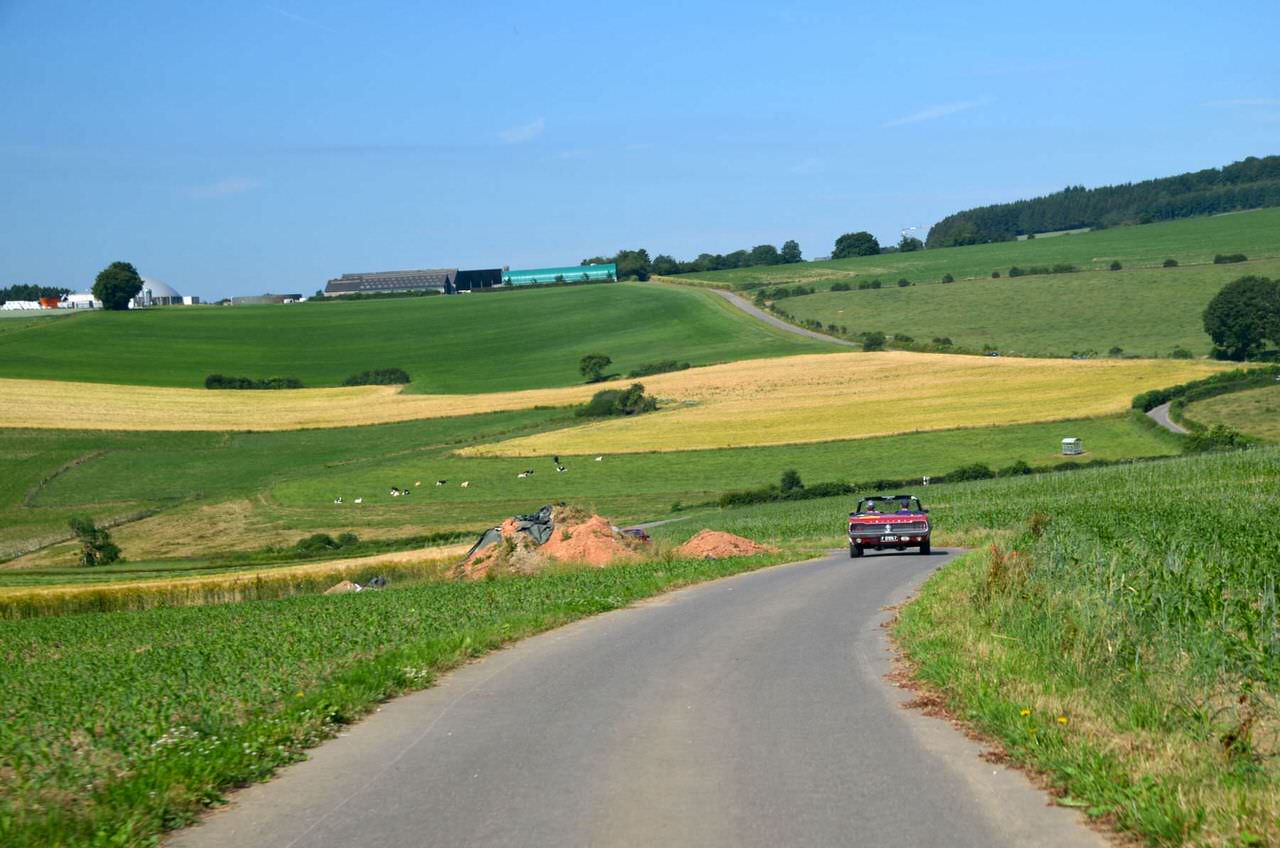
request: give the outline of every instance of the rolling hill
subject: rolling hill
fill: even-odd
[[[1106,270],[1112,261],[1119,261],[1127,268],[1157,268],[1170,257],[1184,266],[1210,263],[1216,254],[1244,253],[1251,259],[1280,258],[1280,209],[1268,209],[1109,229],[1030,240],[933,249],[827,261],[756,267],[704,273],[686,274],[668,278],[672,282],[738,289],[800,283],[826,289],[834,282],[879,279],[890,286],[904,276],[917,285],[937,284],[946,273],[959,281],[969,278],[989,278],[993,270],[1005,275],[1011,266],[1026,268],[1037,265],[1072,264],[1083,270]]]
[[[285,376],[300,378],[307,387],[336,386],[353,373],[380,368],[401,367],[413,377],[409,392],[468,393],[551,387],[582,383],[577,361],[588,352],[610,355],[619,374],[654,361],[673,359],[699,364],[832,350],[836,347],[796,336],[746,317],[708,293],[630,284],[614,284],[464,296],[273,306],[163,308],[136,312],[100,312],[35,323],[0,334],[0,377],[200,388],[209,373],[254,377]]]

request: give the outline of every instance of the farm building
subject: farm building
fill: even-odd
[[[616,279],[617,273],[616,263],[586,265],[504,271],[502,275],[503,284],[516,286],[543,283],[588,281]]]
[[[277,294],[267,293],[262,295],[246,296],[235,296],[231,298],[231,305],[237,305],[280,304],[298,302],[305,299],[300,293]]]
[[[140,308],[156,306],[183,305],[199,304],[199,297],[183,296],[170,286],[162,281],[152,278],[142,277],[142,290],[129,303],[129,308]]]
[[[340,277],[327,282],[324,292],[326,297],[360,293],[369,294],[398,292],[435,291],[447,293],[453,290],[455,280],[459,273],[457,268],[426,269],[399,271],[344,274]]]
[[[501,285],[503,281],[503,270],[495,269],[461,270],[457,272],[454,283],[454,291],[459,292],[490,288]]]

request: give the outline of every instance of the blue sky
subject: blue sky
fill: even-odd
[[[267,291],[314,291],[342,272],[438,266],[560,265],[627,246],[685,258],[796,238],[808,258],[827,254],[839,233],[866,228],[890,243],[904,226],[927,225],[958,209],[1061,189],[1161,176],[1280,152],[1280,3],[1074,2],[1070,3],[548,3],[106,2],[0,0],[0,285],[29,281],[84,289],[107,262],[123,258],[185,293],[210,297]]]

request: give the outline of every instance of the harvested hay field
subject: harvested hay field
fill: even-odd
[[[917,431],[1086,417],[1123,411],[1136,392],[1201,377],[1226,367],[1215,363],[1174,360],[1050,360],[970,357],[902,352],[818,354],[742,361],[642,378],[649,392],[680,406],[654,415],[599,423],[474,449],[473,454],[506,455],[673,450],[810,442]],[[464,395],[404,394],[398,387],[372,386],[274,391],[233,391],[0,379],[0,427],[164,431],[269,431],[365,425],[582,403],[598,390],[627,386],[631,380],[558,388]]]
[[[0,379],[0,427],[148,431],[271,431],[368,425],[579,403],[589,398],[596,387],[588,386],[470,395],[438,395],[406,394],[393,385],[266,391],[214,390],[55,381]]]
[[[195,606],[277,598],[306,593],[319,593],[337,581],[355,578],[372,571],[389,575],[393,581],[404,579],[429,579],[443,576],[454,559],[467,550],[467,545],[451,545],[367,556],[282,566],[266,566],[234,572],[175,578],[112,583],[0,588],[0,619],[21,618],[89,612],[150,609],[156,607]]]
[[[734,363],[644,379],[650,393],[681,404],[649,415],[609,420],[467,449],[470,455],[518,456],[694,450],[817,442],[966,427],[997,426],[1117,414],[1129,408],[1132,396],[1141,391],[1196,379],[1228,367],[1215,363],[1180,360],[1056,360],[958,356],[901,352],[812,355]]]

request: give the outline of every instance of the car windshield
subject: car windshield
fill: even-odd
[[[899,497],[874,497],[864,498],[859,502],[858,513],[878,513],[887,514],[906,511],[917,512],[921,510],[920,502],[915,496],[903,496]]]

